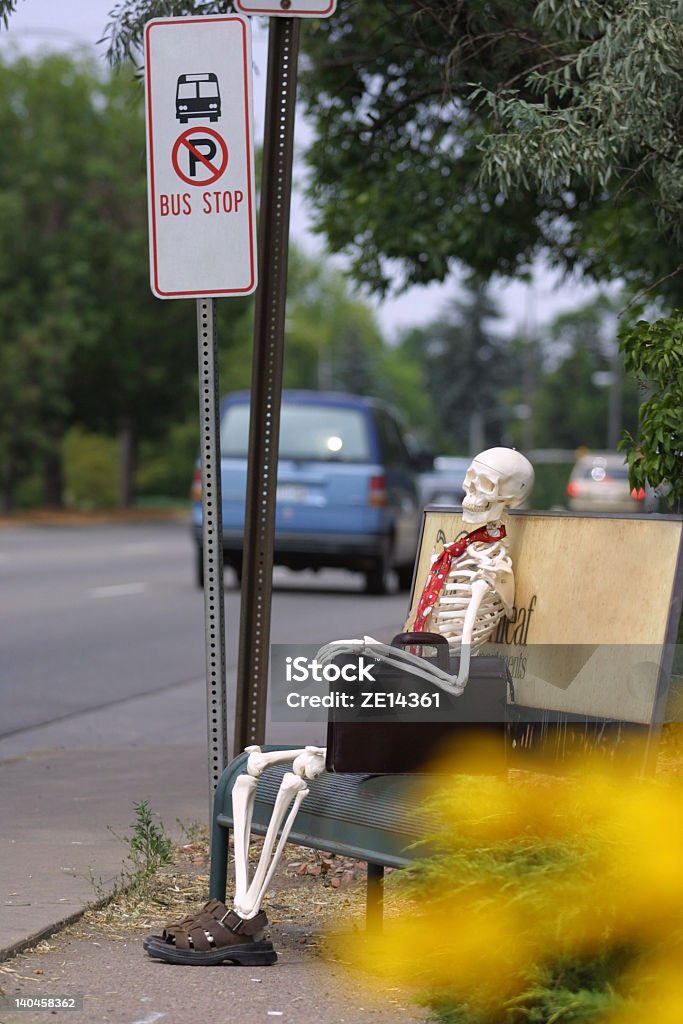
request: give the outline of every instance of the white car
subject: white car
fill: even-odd
[[[568,507],[571,511],[582,512],[597,512],[638,513],[656,511],[657,500],[651,489],[642,488],[638,489],[632,488],[629,482],[628,468],[623,455],[606,452],[593,452],[580,457],[572,471],[567,485]]]

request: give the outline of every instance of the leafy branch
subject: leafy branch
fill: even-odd
[[[680,511],[683,500],[683,310],[675,310],[670,316],[651,323],[641,320],[621,334],[619,344],[624,356],[625,369],[637,377],[648,394],[639,411],[639,433],[637,440],[626,431],[619,448],[625,450],[631,485],[637,488],[645,487],[648,482],[662,495],[666,497],[670,507]]]

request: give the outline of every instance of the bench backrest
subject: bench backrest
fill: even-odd
[[[682,518],[678,516],[635,516],[577,515],[569,513],[512,512],[507,528],[514,570],[516,594],[513,618],[502,622],[492,642],[481,652],[505,656],[515,685],[517,703],[532,708],[644,724],[659,722],[664,716],[683,592]],[[425,510],[408,623],[412,620],[433,553],[465,531],[459,511],[440,508]]]

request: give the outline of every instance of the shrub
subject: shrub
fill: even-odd
[[[678,1024],[677,963],[683,950],[683,821],[680,814],[681,779],[636,779],[620,760],[572,767],[564,777],[518,771],[505,778],[488,775],[445,777],[425,808],[434,825],[429,836],[431,851],[402,882],[412,906],[386,925],[383,936],[358,943],[344,954],[385,977],[418,985],[437,1019],[448,1024],[574,1024],[639,1024],[643,1021]]]
[[[117,441],[105,435],[90,433],[79,427],[72,427],[66,435],[63,444],[63,459],[66,505],[86,511],[96,509],[111,508],[116,506],[118,498],[119,454]]]

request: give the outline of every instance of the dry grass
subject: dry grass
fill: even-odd
[[[209,875],[208,833],[204,830],[194,841],[175,847],[173,864],[160,868],[153,877],[120,889],[112,897],[89,909],[80,921],[71,927],[76,934],[92,933],[93,929],[112,939],[129,935],[132,930],[149,931],[196,912],[208,899]],[[274,924],[291,920],[299,922],[312,921],[322,929],[342,912],[350,926],[364,927],[366,863],[352,859],[328,854],[288,844],[264,903],[270,921]],[[254,865],[260,854],[262,839],[254,839],[250,847],[250,862]],[[386,903],[389,912],[394,901],[391,896]]]

